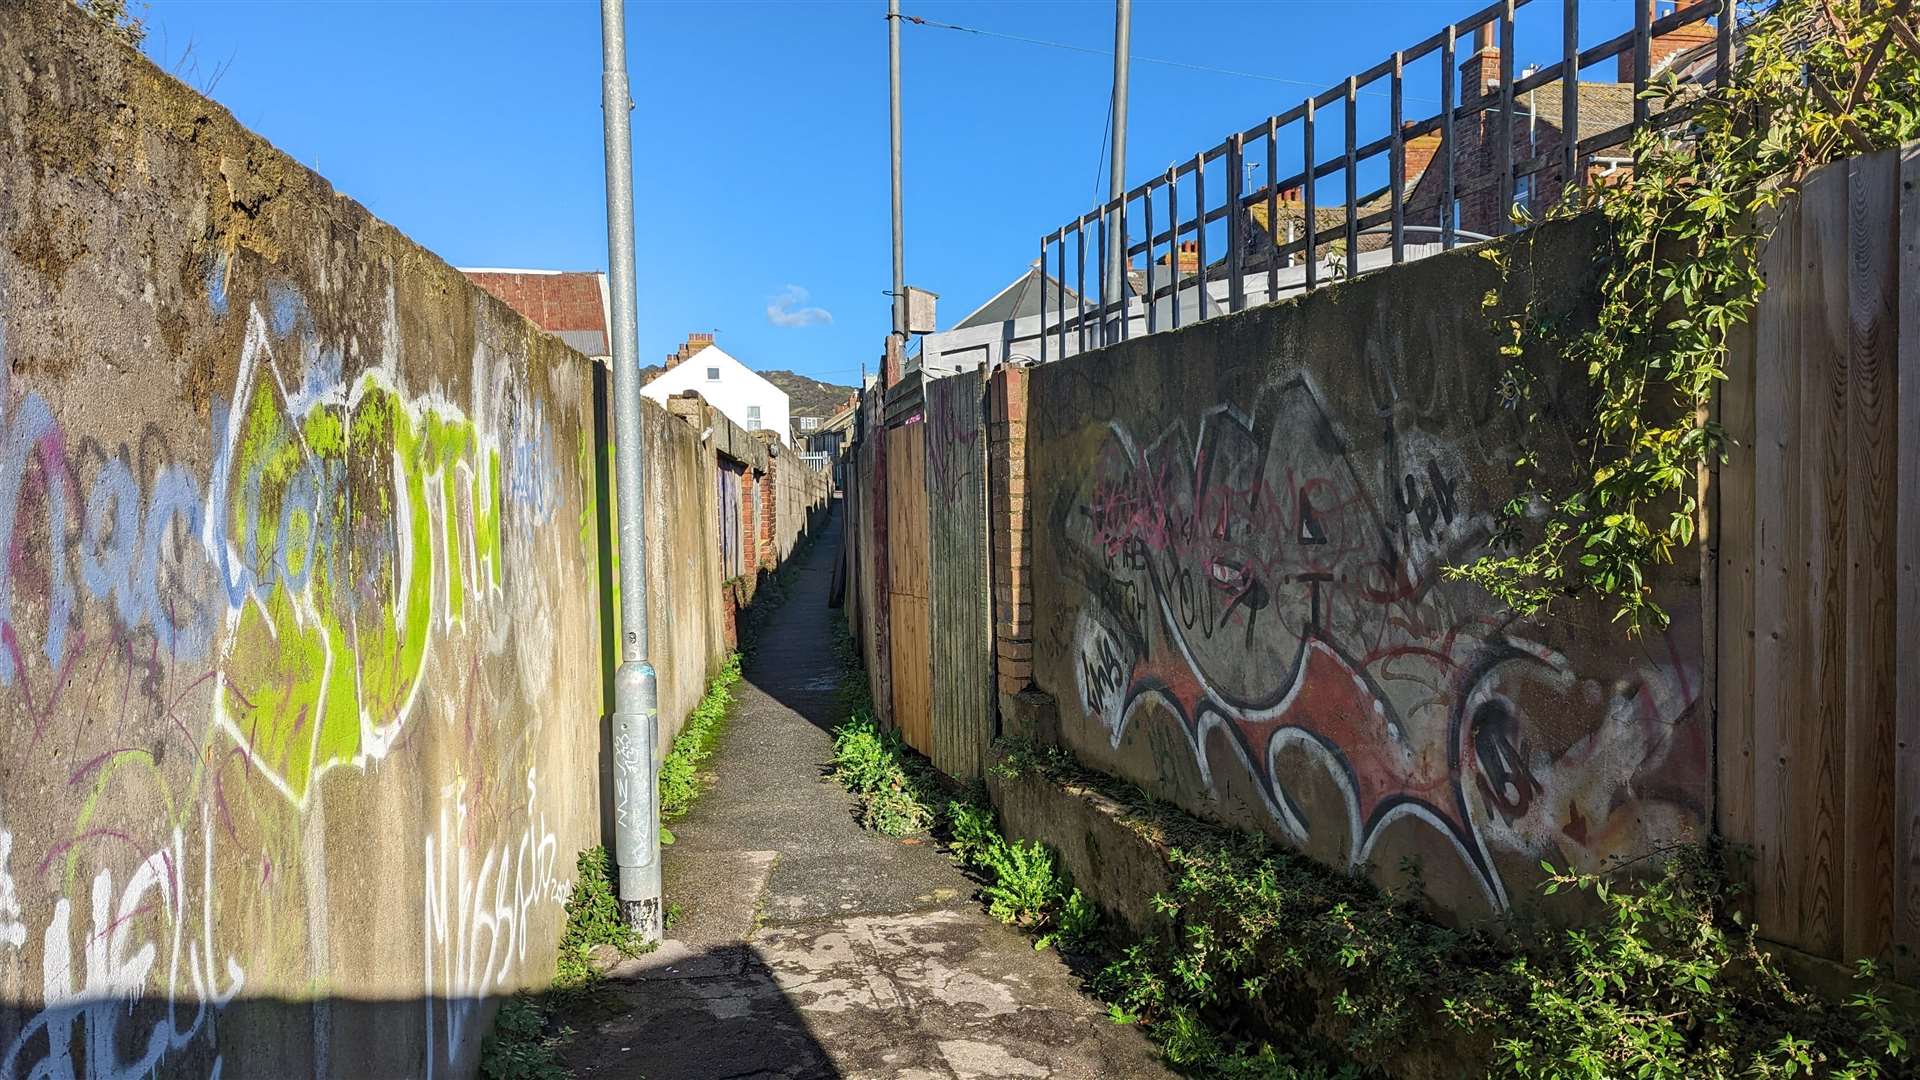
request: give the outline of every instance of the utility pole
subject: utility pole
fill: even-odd
[[[1112,93],[1112,127],[1109,201],[1116,200],[1125,194],[1127,116],[1130,39],[1131,0],[1116,0],[1114,62]],[[1120,208],[1116,208],[1108,217],[1108,263],[1102,299],[1107,303],[1120,299],[1119,318],[1126,319],[1124,269],[1127,263]]]
[[[891,177],[893,334],[899,339],[898,347],[904,348],[907,334],[905,288],[904,283],[901,107],[899,0],[888,0]]]
[[[644,480],[639,373],[636,354],[637,330],[630,110],[624,26],[624,0],[601,0],[603,43],[603,111],[610,276],[621,634],[621,663],[615,674],[612,726],[615,841],[619,899],[624,919],[644,943],[660,939],[662,914],[657,789],[657,679],[648,657]]]

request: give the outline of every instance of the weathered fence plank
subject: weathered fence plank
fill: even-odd
[[[1889,947],[1893,915],[1892,866],[1894,839],[1893,715],[1893,626],[1896,580],[1893,543],[1895,449],[1892,402],[1897,325],[1895,312],[1898,154],[1891,151],[1853,159],[1848,168],[1848,377],[1847,558],[1846,673],[1843,847],[1845,891],[1842,926],[1842,957],[1883,956]]]
[[[927,382],[925,390],[926,486],[930,541],[928,548],[932,626],[938,629],[932,644],[931,758],[938,769],[962,779],[980,776],[993,729],[995,676],[988,596],[984,380],[979,370]]]
[[[1920,545],[1920,146],[1909,146],[1902,154],[1899,197],[1897,370],[1896,377],[1898,507],[1896,521],[1897,611],[1894,630],[1895,665],[1894,732],[1895,827],[1895,904],[1892,941],[1904,950],[1905,962],[1901,975],[1909,981],[1920,981],[1920,661]]]
[[[1792,349],[1780,349],[1779,342],[1794,340],[1793,305],[1785,299],[1795,287],[1800,245],[1799,206],[1784,206],[1760,261],[1769,292],[1756,313],[1752,393],[1756,432],[1750,458],[1756,495],[1751,529],[1754,558],[1754,636],[1751,728],[1756,769],[1750,841],[1754,859],[1754,916],[1763,930],[1788,927],[1793,921],[1786,843],[1788,761],[1784,754],[1784,736],[1799,707],[1793,689],[1798,657],[1795,570],[1790,547],[1789,508],[1797,502],[1801,454],[1798,413],[1791,405],[1798,399],[1799,371]],[[1731,685],[1723,672],[1722,686]]]
[[[928,521],[925,480],[926,447],[919,423],[887,429],[887,488],[889,625],[888,642],[892,680],[892,720],[909,746],[925,754],[931,751],[930,698],[930,636],[928,582]]]

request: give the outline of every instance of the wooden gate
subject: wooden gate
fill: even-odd
[[[925,389],[925,434],[932,626],[939,628],[931,650],[931,760],[942,772],[963,779],[980,776],[993,735],[994,699],[994,665],[989,594],[983,375],[977,370],[927,382]]]
[[[886,430],[886,584],[889,594],[889,629],[887,645],[891,671],[892,721],[909,745],[924,754],[931,754],[930,675],[930,602],[928,592],[928,522],[925,478],[926,448],[921,424],[911,424]]]
[[[1718,823],[1722,834],[1753,849],[1753,914],[1764,936],[1825,959],[1894,958],[1910,981],[1920,940],[1920,190],[1920,145],[1827,166],[1809,176],[1798,199],[1789,201],[1761,259],[1768,284],[1750,331],[1731,352],[1720,417],[1735,445],[1718,477]]]

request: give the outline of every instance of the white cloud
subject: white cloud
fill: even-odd
[[[824,308],[806,305],[809,295],[808,289],[790,284],[770,299],[766,309],[767,320],[774,326],[791,328],[827,324],[832,322],[832,314]]]

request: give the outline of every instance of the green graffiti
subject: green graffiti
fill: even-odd
[[[233,548],[248,564],[253,596],[241,604],[227,642],[221,705],[233,732],[294,800],[303,800],[314,778],[326,768],[380,754],[397,733],[421,681],[434,627],[436,585],[444,589],[447,624],[464,622],[473,588],[483,595],[498,588],[502,570],[500,457],[466,418],[434,402],[410,407],[396,392],[369,374],[346,404],[315,404],[294,420],[272,387],[261,388],[248,410],[229,477],[234,505],[226,523]]]

